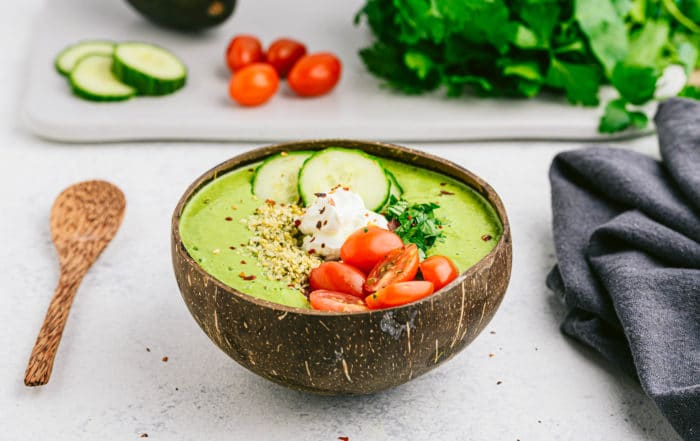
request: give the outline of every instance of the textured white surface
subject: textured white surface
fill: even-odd
[[[43,137],[66,141],[93,141],[164,139],[229,140],[276,140],[294,138],[324,138],[343,137],[402,140],[521,139],[528,138],[588,139],[598,137],[596,129],[601,109],[569,106],[563,99],[517,100],[445,99],[443,93],[419,97],[402,96],[380,88],[378,82],[365,71],[356,53],[370,41],[367,29],[353,26],[352,18],[364,0],[334,1],[300,0],[290,1],[268,0],[241,1],[232,19],[215,31],[200,36],[184,35],[157,28],[147,23],[126,6],[124,0],[62,0],[49,2],[41,14],[31,58],[30,85],[22,111],[26,125]],[[135,99],[120,103],[91,103],[72,97],[64,79],[55,73],[51,65],[56,54],[68,44],[91,38],[150,41],[174,50],[189,67],[189,85],[177,94],[162,98]],[[334,93],[317,99],[299,99],[283,84],[280,93],[266,105],[252,109],[239,108],[228,97],[228,71],[224,65],[223,52],[232,34],[255,33],[267,44],[279,36],[290,35],[306,42],[310,51],[334,50],[344,62],[343,78]]]
[[[290,391],[259,378],[238,366],[210,342],[189,315],[179,295],[169,264],[169,217],[180,194],[193,179],[210,166],[254,146],[250,144],[180,144],[54,145],[35,138],[18,128],[16,110],[27,67],[29,37],[39,0],[0,3],[0,46],[5,67],[0,70],[0,194],[3,204],[0,219],[0,326],[0,441],[137,440],[142,432],[155,440],[336,440],[338,436],[349,436],[351,441],[370,440],[595,440],[674,440],[679,439],[638,386],[589,351],[563,337],[557,329],[563,312],[559,303],[544,286],[544,277],[553,263],[547,169],[553,154],[578,144],[548,143],[490,143],[413,145],[457,161],[485,178],[499,191],[509,211],[513,231],[515,256],[511,286],[499,311],[485,332],[459,356],[431,373],[397,389],[369,397],[323,398]],[[51,382],[43,388],[27,389],[22,383],[25,365],[59,273],[48,232],[48,215],[53,198],[70,183],[89,178],[105,178],[121,186],[129,204],[122,230],[86,278],[77,296],[60,349]],[[623,146],[654,154],[656,142],[650,137]]]

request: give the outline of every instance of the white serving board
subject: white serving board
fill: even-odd
[[[366,72],[356,52],[372,40],[366,26],[354,27],[352,18],[364,0],[320,1],[240,0],[233,17],[219,28],[201,34],[184,34],[159,28],[145,21],[123,0],[55,0],[47,2],[36,23],[34,47],[28,55],[31,65],[21,115],[26,127],[41,137],[61,142],[99,142],[141,140],[277,141],[290,139],[335,137],[403,141],[526,139],[560,139],[577,140],[601,138],[596,129],[601,110],[571,106],[559,99],[505,100],[471,98],[447,99],[441,93],[424,96],[403,96],[381,88],[378,80]],[[92,39],[139,40],[155,43],[171,49],[185,61],[189,70],[188,85],[172,96],[156,98],[139,98],[119,103],[91,103],[72,96],[65,80],[53,68],[54,57],[65,46],[80,40]],[[240,108],[227,97],[229,72],[224,64],[223,53],[231,36],[239,33],[257,34],[266,45],[278,36],[290,36],[305,42],[310,51],[330,50],[338,54],[344,63],[342,80],[332,94],[317,99],[302,99],[293,95],[285,84],[271,102],[256,108]]]

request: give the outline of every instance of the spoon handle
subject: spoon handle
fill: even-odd
[[[24,382],[26,386],[37,386],[47,384],[50,378],[56,354],[70,310],[75,295],[85,273],[81,271],[74,271],[68,272],[62,271],[58,284],[33,349],[26,369]]]

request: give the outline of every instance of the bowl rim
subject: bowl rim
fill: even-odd
[[[470,276],[491,263],[496,254],[511,246],[511,232],[506,210],[499,195],[486,181],[462,166],[444,158],[418,150],[384,142],[329,138],[285,142],[251,149],[236,155],[214,166],[195,179],[181,196],[172,214],[171,227],[172,252],[178,253],[188,265],[192,266],[199,275],[215,284],[217,288],[258,306],[272,309],[284,314],[290,313],[321,317],[369,315],[410,308],[448,294],[450,288],[461,283]],[[407,155],[414,155],[449,167],[467,176],[480,186],[482,190],[456,176],[448,175],[471,188],[487,200],[498,216],[502,224],[502,234],[496,246],[488,253],[467,269],[459,274],[457,278],[428,297],[404,305],[368,311],[342,312],[322,311],[309,308],[293,307],[258,298],[227,285],[205,270],[190,256],[182,240],[179,229],[180,219],[186,205],[198,190],[219,176],[250,164],[263,160],[271,155],[282,151],[303,150],[320,150],[334,145],[350,148],[356,148],[370,145],[380,150],[388,149],[402,152]],[[443,174],[447,174],[440,170],[431,170]],[[406,161],[385,157],[400,162]],[[372,153],[381,158],[386,156]]]

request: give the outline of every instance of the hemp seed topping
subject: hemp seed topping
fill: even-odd
[[[255,213],[247,219],[247,226],[253,234],[246,247],[257,259],[262,268],[265,276],[274,280],[284,281],[292,288],[305,291],[308,286],[308,276],[311,270],[321,264],[322,260],[317,256],[308,253],[302,247],[302,235],[298,229],[297,219],[305,212],[301,207],[293,204],[286,205],[265,203],[256,209]]]

